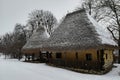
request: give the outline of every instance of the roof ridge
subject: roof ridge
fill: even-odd
[[[67,16],[75,14],[82,12],[86,12],[86,10],[85,9],[82,9],[78,10],[71,12],[65,15]]]

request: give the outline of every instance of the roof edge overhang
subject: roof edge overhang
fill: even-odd
[[[34,48],[30,48],[22,49],[22,52],[25,53],[33,53],[43,51],[56,52],[64,52],[68,51],[68,52],[72,51],[76,51],[77,52],[83,50],[91,50],[96,49],[94,50],[107,49],[114,49],[112,50],[116,49],[120,49],[120,47],[106,44],[97,46],[92,47],[82,48],[74,48],[70,49],[72,48],[61,47],[63,48],[57,47],[58,48],[54,47],[48,47]]]

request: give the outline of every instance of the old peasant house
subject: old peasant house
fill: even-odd
[[[23,52],[27,54],[31,54],[38,55],[40,56],[41,52],[46,51],[47,55],[48,63],[57,66],[59,66],[71,69],[72,70],[83,72],[87,72],[92,73],[101,72],[101,71],[105,72],[109,71],[112,67],[113,61],[113,52],[115,48],[116,44],[110,37],[110,34],[104,31],[104,28],[103,30],[101,25],[100,27],[97,22],[88,14],[86,12],[84,9],[67,14],[65,17],[65,18],[56,30],[52,33],[50,37],[44,36],[47,35],[47,34],[45,30],[43,30],[45,32],[36,32],[26,44],[23,48]],[[41,34],[44,35],[42,38]],[[44,29],[44,27],[40,27],[42,28]]]

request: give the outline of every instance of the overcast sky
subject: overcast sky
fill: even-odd
[[[12,32],[14,28],[14,26],[16,23],[20,23],[25,25],[27,21],[28,17],[28,13],[29,13],[35,9],[39,9],[40,11],[40,9],[47,10],[51,11],[58,20],[59,20],[68,12],[75,9],[77,6],[81,5],[81,0],[0,0],[0,35],[2,35],[6,33],[7,32]]]

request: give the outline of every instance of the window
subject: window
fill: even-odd
[[[98,61],[100,56],[99,55],[99,51],[97,51],[97,57]]]
[[[56,53],[56,58],[61,58],[62,56],[62,54],[60,53]]]
[[[78,59],[78,53],[76,51],[76,59]]]
[[[49,53],[49,58],[52,58],[52,53],[53,52]]]
[[[108,55],[106,53],[106,59],[108,59]]]
[[[104,49],[100,50],[100,54],[104,55],[102,54],[104,54],[104,50],[102,50]]]
[[[91,61],[92,59],[92,55],[90,54],[86,54],[86,59],[87,61]]]

